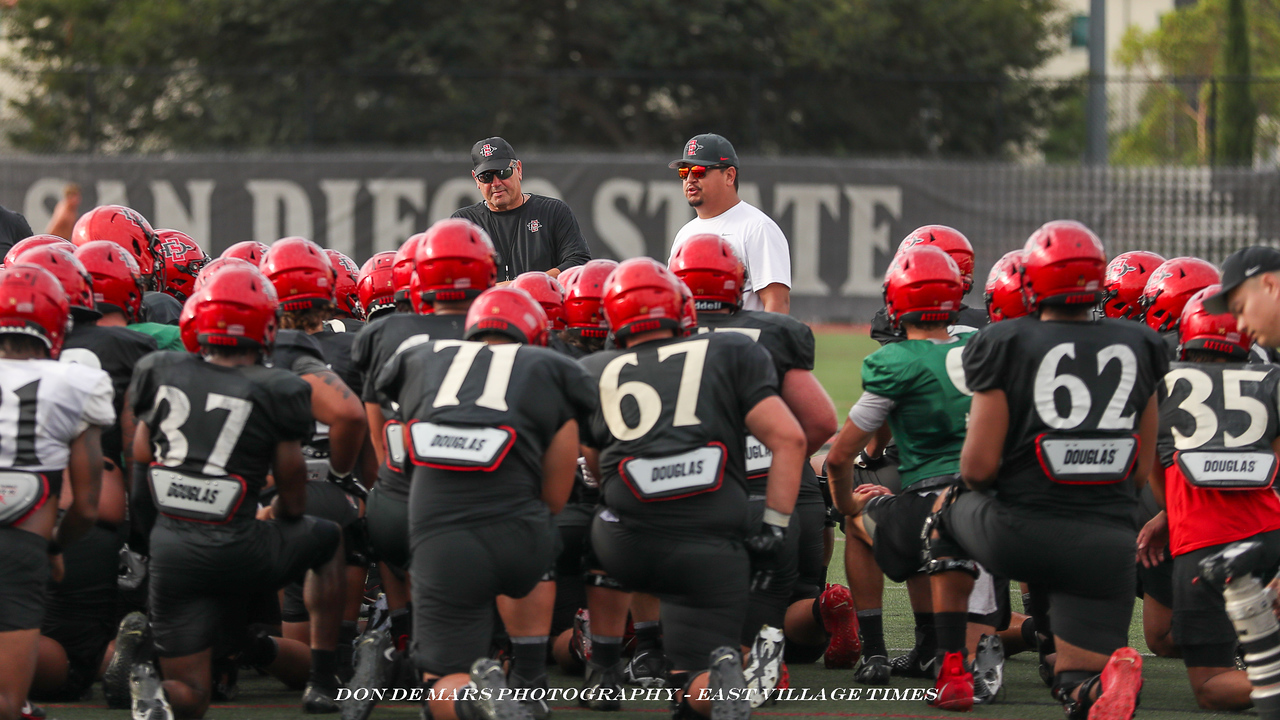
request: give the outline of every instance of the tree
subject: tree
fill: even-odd
[[[1126,33],[1116,54],[1117,62],[1146,81],[1147,87],[1137,107],[1140,118],[1133,126],[1121,131],[1113,147],[1113,162],[1145,165],[1172,162],[1184,164],[1204,164],[1214,153],[1210,133],[1211,101],[1216,92],[1219,112],[1223,110],[1225,83],[1210,80],[1215,77],[1233,74],[1224,67],[1229,3],[1237,0],[1204,0],[1163,15],[1157,28],[1147,34],[1133,27]],[[1252,77],[1263,81],[1250,85],[1257,111],[1268,117],[1280,116],[1280,27],[1280,0],[1244,0],[1251,20],[1247,32]]]
[[[1051,53],[1046,39],[1058,26],[1054,0],[709,0],[693,4],[666,0],[484,0],[468,3],[414,0],[21,0],[8,15],[6,27],[37,87],[18,107],[30,127],[13,138],[24,148],[133,150],[371,146],[468,147],[479,132],[503,133],[520,146],[563,146],[616,149],[669,149],[695,133],[713,128],[752,150],[829,153],[996,155],[1032,136],[1043,106],[1036,86],[1020,80]]]
[[[1223,48],[1222,67],[1226,76],[1220,93],[1221,97],[1218,127],[1219,161],[1226,164],[1239,165],[1251,165],[1253,160],[1254,138],[1257,116],[1257,109],[1252,100],[1248,24],[1244,0],[1229,0],[1227,12],[1227,30]]]

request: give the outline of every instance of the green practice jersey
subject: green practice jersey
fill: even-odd
[[[863,389],[894,402],[887,420],[899,449],[901,482],[904,488],[921,480],[959,472],[959,457],[965,437],[971,394],[965,384],[961,355],[966,344],[977,332],[959,334],[951,342],[937,343],[931,340],[909,340],[883,346],[864,360],[862,371]]]
[[[186,349],[182,342],[179,327],[171,325],[147,322],[128,325],[129,329],[144,333],[155,338],[160,350],[165,351],[185,351]]]

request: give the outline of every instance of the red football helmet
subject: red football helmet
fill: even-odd
[[[414,314],[425,315],[434,313],[434,305],[422,297],[421,288],[421,281],[417,274],[415,273],[410,275],[409,287],[407,295],[413,310]]]
[[[956,262],[961,274],[965,293],[969,292],[973,285],[974,259],[974,251],[971,243],[959,230],[943,225],[927,225],[916,229],[903,240],[898,249],[899,253],[909,247],[924,244],[933,245],[945,251]]]
[[[992,268],[987,279],[984,290],[984,297],[990,321],[995,322],[1025,316],[1027,312],[1023,297],[1021,267],[1022,250],[1014,250],[1003,255]]]
[[[375,314],[395,308],[395,288],[393,278],[393,266],[396,253],[392,251],[383,251],[372,256],[361,268],[357,285],[360,306],[364,311],[366,320],[372,319]]]
[[[887,316],[893,327],[898,328],[903,321],[921,322],[954,321],[964,294],[964,287],[959,268],[952,257],[936,245],[918,244],[901,248],[891,262],[884,279],[883,290]]]
[[[276,241],[262,258],[259,268],[274,286],[281,310],[287,312],[310,310],[317,302],[334,302],[335,272],[323,249],[315,243],[302,237],[287,237]]]
[[[566,293],[567,293],[582,271],[582,266],[572,266],[557,275],[556,279]]]
[[[1118,255],[1107,264],[1104,282],[1103,307],[1106,316],[1111,318],[1140,320],[1142,316],[1140,300],[1149,277],[1166,259],[1155,253],[1144,251],[1133,251]]]
[[[1251,337],[1241,332],[1232,313],[1211,314],[1203,307],[1203,300],[1221,290],[1221,285],[1215,283],[1198,291],[1189,299],[1181,312],[1179,326],[1179,359],[1185,359],[1187,350],[1210,350],[1240,359],[1248,358],[1252,344]]]
[[[75,245],[68,240],[55,235],[41,234],[30,236],[19,241],[10,248],[3,258],[3,266],[9,266],[17,263],[17,257],[24,252],[33,248],[51,245],[65,245],[68,252],[74,253]]]
[[[496,333],[525,344],[545,346],[548,338],[548,319],[541,304],[525,291],[514,287],[495,288],[483,291],[470,306],[465,321],[466,328],[465,339],[470,339],[488,333]]]
[[[1023,292],[1028,311],[1033,312],[1044,304],[1079,305],[1094,305],[1100,300],[1107,259],[1101,240],[1088,228],[1079,222],[1068,220],[1059,220],[1045,223],[1028,238],[1023,250]]]
[[[271,282],[260,272],[251,266],[227,265],[214,274],[186,303],[180,322],[182,337],[189,351],[198,353],[201,345],[270,349],[274,342],[277,328],[278,303],[276,292]]]
[[[680,329],[679,334],[686,336],[696,333],[697,321],[696,302],[693,293],[685,282],[677,278],[679,290],[681,294],[681,304]]]
[[[673,254],[669,263],[670,270],[689,287],[697,307],[709,310],[740,307],[746,269],[730,243],[718,235],[704,232],[690,237]]]
[[[193,284],[192,290],[192,294],[199,291],[212,277],[222,270],[228,267],[243,266],[256,268],[257,266],[245,260],[238,258],[226,258],[220,257],[208,263],[198,274]]]
[[[168,229],[160,229],[155,232],[160,241],[159,246],[160,256],[165,268],[165,283],[164,292],[181,301],[185,301],[194,290],[194,282],[200,271],[211,259],[189,235],[180,231]]]
[[[547,316],[550,330],[564,330],[567,326],[564,301],[564,292],[559,283],[544,272],[532,271],[519,275],[510,285],[525,291],[539,303]]]
[[[123,313],[129,323],[138,323],[144,290],[143,280],[137,264],[132,255],[119,245],[109,241],[93,241],[80,246],[75,252],[75,257],[81,262],[92,278],[95,306],[100,310],[104,309]]]
[[[14,261],[17,264],[32,264],[40,266],[51,272],[59,281],[67,295],[71,312],[76,319],[96,319],[102,316],[95,306],[92,277],[73,253],[74,246],[67,243],[66,247],[55,245],[46,245],[30,248],[17,256]]]
[[[1185,306],[1192,296],[1203,288],[1220,282],[1220,275],[1216,267],[1206,261],[1192,257],[1180,257],[1170,259],[1157,267],[1148,279],[1139,301],[1145,313],[1144,318],[1148,325],[1158,332],[1177,330],[1180,317]]]
[[[426,236],[426,233],[418,233],[410,236],[395,252],[392,274],[393,283],[395,288],[395,302],[401,302],[409,299],[411,277],[415,274],[417,250]]]
[[[496,270],[495,251],[489,236],[482,228],[464,219],[447,219],[436,223],[426,232],[416,252],[416,270],[421,282],[422,296],[429,301],[455,301],[471,299],[496,283]]]
[[[50,356],[55,359],[59,356],[62,345],[70,326],[69,305],[66,295],[57,278],[43,267],[27,263],[19,263],[0,269],[0,334],[20,334],[38,338],[49,348]]]
[[[325,249],[324,252],[329,260],[336,275],[335,289],[335,300],[337,312],[342,315],[355,319],[363,319],[357,288],[360,271],[358,267],[350,257],[334,249]]]
[[[580,338],[591,339],[605,338],[608,334],[608,323],[603,312],[602,303],[607,278],[619,266],[616,261],[608,259],[597,259],[571,269],[579,271],[566,293],[565,308],[569,333]]]
[[[614,336],[620,343],[631,335],[655,330],[668,329],[682,335],[686,329],[682,319],[686,317],[686,298],[680,286],[680,281],[665,266],[651,258],[639,257],[623,261],[607,278],[602,303],[605,315]]]
[[[219,257],[222,258],[237,258],[248,262],[257,267],[269,249],[269,245],[254,241],[244,241],[234,244],[225,249]]]
[[[106,240],[120,245],[134,257],[144,281],[144,289],[159,290],[165,286],[164,265],[160,258],[159,241],[149,222],[138,212],[130,208],[118,205],[103,205],[95,208],[79,218],[73,229],[71,241],[79,247],[93,241]]]

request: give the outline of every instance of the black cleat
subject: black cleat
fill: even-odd
[[[737,649],[729,647],[721,647],[710,654],[711,661],[707,687],[711,697],[711,720],[749,720],[752,710],[745,679],[741,655]]]
[[[324,714],[337,713],[341,711],[340,705],[334,698],[334,691],[320,687],[314,683],[308,683],[304,692],[302,700],[302,711],[307,714]]]
[[[667,683],[667,677],[670,671],[670,664],[662,650],[643,650],[637,652],[626,666],[624,672],[625,679],[628,684],[648,688],[658,688],[665,687]]]
[[[906,654],[894,657],[889,661],[890,673],[893,676],[934,680],[937,676],[937,656],[932,653],[927,653],[927,659],[921,657],[921,653],[919,647],[914,647]]]
[[[473,664],[470,671],[471,680],[477,691],[478,697],[468,701],[472,709],[484,720],[534,720],[528,708],[514,699],[508,689],[506,678],[501,666],[495,659],[483,658]]]
[[[585,669],[583,689],[578,701],[580,706],[599,712],[618,711],[621,707],[621,674],[620,665],[606,668],[588,661]]]
[[[890,685],[891,668],[887,657],[883,655],[863,655],[855,671],[855,681],[865,685]]]
[[[118,629],[114,654],[105,672],[103,679],[104,694],[108,707],[112,709],[128,709],[132,706],[130,675],[134,666],[141,662],[149,662],[151,658],[151,633],[147,617],[139,612],[133,612],[123,618]]]
[[[1199,562],[1199,579],[1220,591],[1235,578],[1251,574],[1262,565],[1263,545],[1258,541],[1236,542]]]
[[[215,660],[213,664],[213,684],[211,692],[212,701],[216,703],[233,702],[238,696],[238,674],[239,666],[235,659],[225,659]]]
[[[174,720],[174,715],[162,688],[161,681],[154,667],[148,661],[132,665],[129,675],[129,682],[132,720]]]
[[[377,629],[363,633],[357,640],[354,652],[354,672],[348,687],[352,690],[368,688],[371,692],[360,694],[366,699],[356,700],[354,691],[352,697],[342,702],[342,720],[367,720],[377,703],[375,691],[385,689],[394,659],[395,648],[388,629]]]

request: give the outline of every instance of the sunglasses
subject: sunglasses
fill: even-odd
[[[507,168],[497,171],[486,171],[473,175],[480,183],[487,184],[493,182],[494,178],[505,180],[511,177],[515,169],[515,162],[513,161]]]
[[[677,169],[679,177],[683,180],[691,177],[696,180],[704,177],[708,171],[718,169],[724,169],[730,166],[724,165],[704,166],[697,165],[693,166],[685,166]]]

